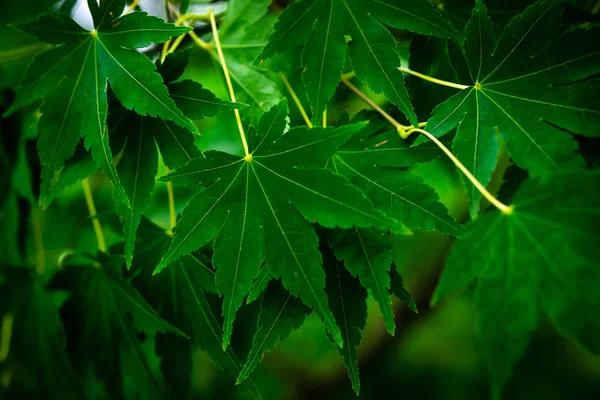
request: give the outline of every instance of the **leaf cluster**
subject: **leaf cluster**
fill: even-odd
[[[355,393],[360,391],[358,351],[367,322],[368,298],[375,300],[388,334],[395,335],[397,298],[416,313],[417,305],[403,284],[401,257],[392,249],[400,237],[426,231],[455,240],[431,303],[465,289],[472,296],[482,357],[489,370],[492,395],[498,398],[542,319],[592,352],[600,352],[600,326],[595,314],[600,305],[599,198],[600,177],[588,143],[600,133],[600,52],[598,24],[567,25],[561,0],[540,0],[522,8],[508,21],[492,21],[498,2],[469,1],[467,18],[460,0],[439,8],[428,0],[298,0],[276,15],[270,1],[233,0],[216,23],[213,15],[184,14],[194,7],[184,0],[176,24],[138,10],[126,12],[126,0],[86,0],[93,22],[92,30],[83,29],[69,14],[69,3],[44,2],[38,15],[13,27],[39,41],[15,94],[3,94],[0,145],[0,376],[10,376],[0,393],[8,396],[37,395],[50,398],[191,398],[194,349],[200,348],[249,396],[261,398],[261,387],[251,377],[264,355],[300,328],[311,313],[321,320],[332,344],[342,357]],[[59,214],[61,198],[82,180],[86,189],[98,168],[111,184],[112,199],[105,216],[96,213],[92,193],[85,194],[98,241],[97,247],[79,243],[60,246],[55,269],[45,261],[41,216]],[[454,94],[445,96],[433,110],[412,106],[416,91],[438,90],[404,77],[402,66],[427,64],[405,50],[425,36],[440,47],[431,66],[447,65],[436,82],[453,81]],[[495,210],[486,194],[469,177],[458,183],[467,195],[459,210],[418,169],[424,165],[440,165],[445,142],[461,165],[508,206]],[[206,64],[203,57],[229,73],[241,102],[222,100],[226,92],[193,71]],[[224,121],[229,136],[242,137],[245,148],[197,144]],[[368,98],[377,111],[346,112],[341,83]],[[166,188],[170,225],[158,214],[155,198]],[[294,116],[291,103],[310,105],[305,127]],[[413,126],[443,141],[437,144],[424,136],[405,138]],[[282,96],[289,88],[288,74],[301,95]],[[102,230],[115,233],[106,246]],[[355,76],[361,90],[349,83]]]

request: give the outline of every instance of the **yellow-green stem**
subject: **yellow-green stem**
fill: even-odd
[[[299,110],[306,124],[309,128],[313,127],[312,123],[305,110],[300,100],[296,94],[293,88],[290,84],[285,75],[281,72],[278,73],[282,81],[290,93],[291,96]]]
[[[97,216],[97,212],[94,201],[88,177],[82,181],[82,185],[88,209],[90,218],[91,218],[96,237],[99,251],[106,253],[107,250],[106,243],[101,224]]]
[[[459,89],[465,89],[471,87],[469,86],[455,83],[442,80],[435,78],[407,69],[403,67],[398,68],[401,72],[409,74],[420,78],[437,84],[454,88]]]
[[[224,55],[221,46],[217,28],[213,9],[209,9],[209,14],[212,30],[218,54],[222,67],[229,92],[230,93],[231,101],[235,103],[236,101],[234,90],[232,84]],[[246,158],[251,160],[251,157],[245,135],[242,123],[240,114],[238,109],[234,109],[236,119]]]
[[[12,314],[8,313],[3,316],[2,321],[0,332],[0,363],[4,362],[8,357],[10,349],[12,332],[13,328],[13,323],[14,319]]]
[[[351,83],[349,81],[344,75],[341,79],[344,84],[357,95],[366,103],[379,113],[383,117],[393,125],[399,132],[408,128],[398,122],[391,116],[387,113],[367,96],[355,86]]]
[[[596,4],[592,10],[591,12],[593,16],[599,13],[600,11],[600,0],[598,0]]]
[[[429,132],[418,128],[412,128],[405,133],[407,137],[413,132],[417,132],[423,134],[436,144],[451,160],[461,171],[484,197],[504,214],[510,214],[513,210],[513,206],[507,206],[494,197],[470,172],[454,155],[450,150],[433,135]]]
[[[324,128],[327,127],[327,110],[326,108],[323,112],[322,125]]]
[[[137,6],[139,2],[139,0],[134,0],[136,1],[133,1],[129,8],[125,11],[125,14],[127,14],[134,10]]]
[[[169,229],[166,233],[172,236],[176,225],[177,216],[176,212],[174,194],[173,186],[172,182],[167,182],[167,187],[169,206]],[[169,168],[165,166],[165,175],[168,175],[169,171]]]
[[[189,30],[188,34],[196,44],[204,50],[209,52],[213,49],[211,44],[204,41],[197,36],[195,32]]]

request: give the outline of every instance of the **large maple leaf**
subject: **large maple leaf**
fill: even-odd
[[[367,83],[372,91],[383,94],[403,111],[412,124],[416,126],[418,122],[404,85],[402,73],[398,70],[400,58],[394,37],[382,24],[423,34],[430,34],[445,38],[460,39],[458,34],[447,20],[426,0],[401,1],[397,0],[302,0],[291,5],[280,16],[269,39],[258,60],[263,60],[279,52],[284,52],[300,45],[304,46],[302,61],[304,69],[303,75],[307,96],[313,112],[313,122],[317,124],[340,79],[345,60],[346,43],[357,78]]]
[[[425,129],[439,137],[449,132],[458,125],[457,133],[453,143],[453,151],[480,182],[487,185],[496,166],[500,149],[499,136],[515,164],[537,176],[584,165],[584,160],[577,152],[578,146],[575,139],[569,132],[587,136],[598,136],[598,130],[592,127],[600,123],[599,80],[580,81],[600,72],[600,46],[598,41],[586,39],[600,33],[600,28],[580,29],[570,31],[555,38],[562,11],[562,0],[548,0],[537,2],[512,20],[504,30],[499,40],[495,39],[494,28],[484,5],[478,0],[466,29],[464,56],[456,56],[453,61],[463,83],[470,85],[436,108]],[[472,216],[478,215],[481,193],[467,182]]]
[[[483,347],[483,358],[490,370],[494,387],[497,392],[510,376],[513,365],[522,355],[542,313],[546,314],[560,331],[575,338],[583,345],[595,352],[600,352],[600,326],[597,316],[600,299],[598,292],[600,281],[600,254],[596,248],[600,237],[597,226],[600,222],[600,203],[597,189],[600,184],[598,172],[560,172],[544,179],[528,180],[519,189],[513,198],[514,210],[509,215],[496,210],[479,217],[456,244],[450,256],[434,297],[434,302],[443,296],[476,281],[475,306],[479,314],[478,329]]]
[[[337,344],[342,345],[341,333],[329,308],[325,290],[325,278],[317,236],[311,223],[315,221],[326,227],[376,227],[403,232],[409,231],[396,220],[387,217],[373,206],[364,193],[340,176],[326,169],[316,168],[335,152],[337,148],[365,125],[359,124],[349,125],[338,128],[294,128],[285,133],[287,104],[283,101],[262,117],[255,129],[251,127],[249,134],[251,150],[250,156],[243,157],[216,151],[206,152],[206,158],[197,158],[168,176],[167,180],[206,188],[190,201],[177,225],[172,245],[158,267],[158,272],[181,255],[186,254],[215,239],[213,263],[217,270],[215,277],[219,294],[224,295],[224,347],[228,344],[236,311],[251,288],[264,259],[273,277],[280,278],[288,291],[316,310]]]
[[[137,12],[118,17],[124,10],[125,0],[102,0],[99,6],[96,0],[87,0],[96,27],[91,31],[84,30],[68,16],[61,14],[45,15],[32,22],[18,25],[20,29],[36,36],[44,42],[60,45],[37,56],[29,67],[17,97],[8,113],[39,100],[44,99],[41,109],[42,115],[38,125],[39,135],[38,147],[42,169],[41,198],[48,194],[56,173],[73,154],[80,137],[84,137],[86,148],[90,148],[94,159],[116,186],[117,192],[124,202],[129,202],[113,165],[106,120],[108,111],[107,90],[109,81],[112,90],[125,108],[133,110],[142,115],[157,116],[175,123],[192,131],[196,131],[195,126],[175,105],[150,59],[135,50],[186,32],[190,29],[165,23],[161,19]]]

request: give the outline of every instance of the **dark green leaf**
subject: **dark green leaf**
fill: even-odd
[[[527,180],[514,196],[514,210],[509,214],[493,211],[478,218],[454,247],[434,297],[434,303],[444,296],[476,281],[475,306],[479,313],[479,334],[483,347],[483,357],[491,373],[494,389],[497,393],[510,377],[513,366],[524,352],[541,313],[545,313],[560,331],[575,338],[583,345],[595,352],[600,351],[600,327],[597,316],[600,299],[597,292],[600,281],[600,254],[597,250],[600,209],[599,195],[600,177],[597,173],[581,172],[566,172],[552,175],[545,180]]]
[[[151,61],[145,56],[135,51],[136,48],[147,46],[153,42],[162,42],[172,37],[186,32],[188,28],[170,25],[155,17],[150,17],[143,13],[132,13],[116,18],[122,11],[122,1],[102,1],[99,7],[94,1],[89,1],[96,28],[93,32],[85,31],[66,15],[41,16],[37,20],[18,26],[23,30],[51,43],[64,45],[52,49],[36,57],[28,69],[17,98],[9,113],[43,98],[39,128],[40,138],[38,144],[42,166],[42,198],[48,193],[58,171],[73,154],[80,137],[84,136],[86,148],[91,148],[93,158],[116,186],[119,201],[128,204],[127,197],[117,175],[108,141],[106,117],[108,112],[107,95],[107,81],[125,108],[133,110],[142,115],[160,116],[192,131],[196,130],[195,126],[185,117],[168,96],[167,90]]]
[[[446,19],[425,0],[402,1],[396,0],[362,2],[358,0],[302,0],[291,5],[280,16],[266,46],[257,59],[263,60],[279,52],[284,52],[300,45],[304,46],[302,61],[305,70],[303,74],[307,94],[313,113],[313,123],[318,123],[339,82],[345,59],[346,34],[351,37],[348,47],[354,70],[360,80],[365,81],[374,92],[382,93],[402,110],[414,126],[418,122],[404,85],[402,73],[397,69],[400,65],[400,58],[394,38],[381,22],[399,28],[425,34],[433,34],[441,37],[456,39],[460,37]]]
[[[139,388],[145,388],[139,395],[145,398],[163,398],[164,389],[160,379],[155,376],[147,358],[142,349],[138,332],[141,331],[150,336],[158,332],[175,334],[186,337],[181,331],[165,322],[146,302],[138,292],[121,277],[122,258],[100,260],[102,264],[98,266],[74,266],[65,268],[55,278],[52,286],[71,291],[72,295],[65,304],[64,311],[69,317],[69,323],[77,325],[69,327],[73,334],[71,339],[79,361],[88,361],[93,365],[98,376],[104,381],[109,392],[117,394],[125,390],[124,372],[121,374],[125,362],[131,363],[127,373],[133,375]],[[91,347],[96,351],[88,351]]]
[[[361,331],[366,327],[367,311],[367,292],[357,279],[352,277],[344,267],[343,262],[336,261],[334,257],[330,257],[325,263],[327,275],[327,283],[326,290],[328,294],[330,307],[342,332],[344,342],[343,347],[336,346],[343,359],[354,390],[358,396],[360,390],[360,383],[358,365],[358,347],[361,341]]]
[[[152,271],[168,248],[171,238],[162,230],[143,218],[139,233],[140,244],[135,253],[131,273],[134,278],[133,283],[140,291],[159,311],[162,317],[188,334],[194,344],[207,352],[216,365],[233,377],[237,377],[242,368],[242,364],[231,347],[225,350],[221,350],[222,332],[219,319],[214,313],[205,291],[216,291],[214,281],[214,273],[202,255],[196,253],[187,255],[174,262],[163,274],[152,276]],[[185,386],[172,371],[173,365],[169,360],[177,364],[189,363],[192,350],[192,342],[175,339],[172,335],[166,336],[159,335],[157,341],[158,351],[163,360],[162,368],[170,392],[181,392]],[[250,379],[245,385],[259,399],[260,395]],[[186,374],[191,374],[192,370],[187,370]]]
[[[258,321],[258,329],[253,340],[253,345],[245,365],[237,379],[238,384],[245,381],[256,368],[261,360],[264,354],[269,351],[295,331],[301,327],[306,317],[312,311],[307,307],[297,298],[293,296],[277,281],[272,281],[269,285],[262,299],[261,310]]]
[[[13,377],[12,388],[0,388],[0,395],[12,395],[16,398],[37,398],[41,397],[55,399],[86,399],[87,397],[80,386],[78,378],[65,353],[64,346],[64,333],[54,301],[51,293],[45,290],[41,277],[29,268],[2,266],[0,270],[0,275],[4,280],[0,282],[0,325],[7,324],[10,318],[10,339],[2,336],[1,341],[10,340],[8,361],[19,362],[19,372]],[[52,367],[47,366],[51,359]]]
[[[353,133],[361,129],[362,125],[351,125],[339,128],[294,128],[283,134],[287,105],[283,102],[263,116],[256,130],[249,129],[249,142],[253,144],[251,160],[220,152],[207,152],[206,157],[193,160],[184,167],[169,175],[166,179],[194,187],[200,185],[209,187],[189,202],[178,225],[172,245],[158,267],[157,272],[176,259],[215,239],[215,251],[213,262],[217,270],[216,279],[218,292],[224,296],[225,336],[224,345],[227,345],[235,313],[249,291],[264,259],[272,275],[277,278],[281,277],[285,287],[307,305],[314,307],[337,343],[341,344],[341,336],[326,302],[324,273],[321,267],[321,256],[317,249],[317,237],[309,221],[315,221],[327,227],[375,226],[401,232],[407,229],[394,219],[389,219],[373,207],[364,194],[341,177],[327,170],[313,168],[328,159]]]
[[[600,88],[598,80],[580,81],[600,72],[600,46],[598,41],[586,40],[588,36],[598,35],[598,27],[569,31],[555,39],[562,9],[562,0],[546,0],[537,2],[512,20],[496,42],[493,26],[482,3],[478,0],[466,30],[464,50],[470,76],[465,83],[470,86],[436,108],[425,129],[440,137],[459,125],[453,144],[454,152],[480,182],[487,185],[496,166],[500,146],[497,140],[502,140],[514,162],[533,176],[539,176],[560,170],[583,166],[585,161],[577,152],[577,142],[568,132],[589,136],[597,136],[599,131],[593,127],[600,123],[600,106],[597,100],[597,93]],[[467,181],[472,217],[478,214],[481,194]]]

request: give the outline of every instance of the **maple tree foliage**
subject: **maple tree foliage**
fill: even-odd
[[[600,305],[600,180],[597,146],[600,129],[600,24],[594,17],[600,8],[581,1],[545,0],[503,3],[495,0],[299,0],[291,2],[232,0],[211,8],[188,0],[159,2],[161,14],[149,15],[143,1],[109,0],[60,1],[42,0],[23,6],[9,2],[1,28],[16,38],[0,49],[0,112],[0,395],[9,398],[194,398],[195,351],[200,348],[225,375],[231,396],[266,398],[259,366],[264,356],[316,321],[349,376],[348,386],[359,395],[362,350],[373,323],[394,336],[402,322],[398,309],[416,313],[462,293],[472,301],[481,362],[487,367],[491,397],[500,398],[540,323],[545,322],[592,354],[600,352],[598,309]],[[424,261],[428,256],[401,246],[427,234],[453,244],[448,255],[438,248],[444,269],[430,294],[411,293],[402,276],[411,272],[405,252]],[[458,174],[451,188],[457,200],[446,194],[438,176]],[[78,6],[89,13],[90,25],[82,21]],[[419,91],[430,99],[423,106]]]

